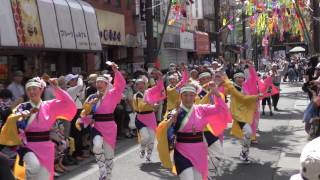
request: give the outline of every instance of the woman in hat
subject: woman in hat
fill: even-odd
[[[207,104],[203,105],[196,105],[194,104],[197,93],[196,92],[196,88],[192,85],[187,85],[181,88],[180,92],[181,102],[180,106],[172,112],[171,118],[169,120],[172,127],[173,125],[176,141],[174,151],[174,161],[177,173],[181,180],[198,180],[207,179],[208,171],[208,148],[203,139],[203,130],[207,124],[210,124],[215,132],[219,134],[227,127],[227,122],[231,119],[231,115],[226,104],[221,98],[215,84],[212,81],[209,85],[210,91],[209,93],[214,96],[216,104],[214,105]]]
[[[76,107],[71,97],[65,91],[58,87],[56,79],[50,79],[49,82],[53,88],[56,99],[45,101],[41,101],[41,96],[44,90],[45,82],[38,77],[29,80],[25,87],[29,101],[28,101],[17,106],[9,117],[1,132],[0,139],[0,144],[11,146],[20,145],[18,152],[20,158],[19,165],[23,165],[24,161],[26,168],[26,178],[34,180],[53,180],[54,176],[54,143],[50,141],[49,134],[50,129],[57,119],[62,119],[70,121],[76,113]]]
[[[93,148],[93,152],[95,156],[97,163],[99,167],[100,176],[99,180],[110,180],[113,166],[113,161],[116,142],[117,127],[113,113],[117,105],[120,101],[122,97],[122,92],[125,90],[126,82],[118,68],[116,64],[112,63],[111,66],[114,73],[114,82],[113,87],[111,83],[112,79],[110,75],[101,75],[96,78],[96,84],[97,92],[89,96],[83,105],[83,109],[81,113],[81,119],[77,123],[78,130],[84,127],[92,126]]]

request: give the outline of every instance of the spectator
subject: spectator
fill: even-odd
[[[51,79],[50,78],[46,73],[42,75],[42,77],[46,82],[47,85],[46,86],[43,94],[43,98],[44,100],[48,100],[55,99],[55,96],[53,92],[53,89],[50,83],[49,84],[47,80]]]
[[[83,154],[83,149],[82,145],[83,145],[82,140],[85,131],[78,131],[75,125],[76,121],[79,117],[82,107],[82,103],[84,99],[85,87],[82,78],[82,76],[70,74],[69,74],[65,77],[65,81],[67,85],[68,86],[67,91],[69,94],[73,99],[76,104],[77,108],[77,113],[71,122],[71,126],[69,123],[64,124],[67,132],[69,131],[71,133],[66,133],[67,137],[69,135],[74,138],[75,144],[75,151],[72,155],[78,160],[83,160],[88,157]]]
[[[295,175],[291,176],[290,180],[318,180],[320,176],[320,137],[319,137],[315,139],[306,144],[306,145],[303,149],[300,158],[300,163],[301,167],[300,169],[300,173]]]
[[[263,109],[262,115],[265,115],[265,106],[268,104],[270,115],[271,116],[273,116],[272,108],[271,97],[269,96],[262,99],[262,111]],[[272,87],[269,87],[267,91],[268,94],[271,94],[272,92]],[[263,77],[263,81],[264,80],[267,78],[266,73]]]
[[[281,75],[282,74],[278,71],[277,67],[278,68],[277,64],[273,63],[275,64],[272,64],[272,68],[271,69],[270,74],[272,78],[272,81],[274,85],[279,91],[280,92]],[[274,111],[279,111],[279,109],[277,107],[280,96],[280,93],[272,95],[272,102],[274,107]]]
[[[21,71],[18,71],[14,72],[13,78],[13,82],[8,86],[8,89],[12,92],[13,96],[13,99],[14,101],[20,98],[24,98],[25,94],[24,87],[22,84],[23,78],[23,72]]]
[[[63,163],[62,163],[66,152],[67,154],[68,152],[69,142],[67,138],[64,133],[64,128],[62,120],[57,120],[50,133],[50,138],[55,144],[55,163],[54,168],[55,172],[55,176],[60,176],[59,172],[60,173],[64,173],[64,172],[69,170],[68,168],[63,165]]]
[[[15,103],[12,101],[13,97],[13,96],[10,90],[5,89],[0,91],[0,132],[2,126],[6,121],[8,116],[12,113],[13,106],[17,105],[20,102]]]
[[[125,120],[124,124],[125,132],[125,136],[128,138],[134,137],[135,135],[134,130],[129,128],[129,123],[130,119],[129,114],[134,112],[133,111],[132,104],[134,92],[133,90],[134,80],[130,79],[131,80],[128,80],[124,93],[123,98],[125,102]]]
[[[87,86],[85,94],[86,98],[93,94],[95,94],[97,92],[96,85],[96,79],[98,76],[98,74],[90,74],[87,80],[88,84],[88,88]]]

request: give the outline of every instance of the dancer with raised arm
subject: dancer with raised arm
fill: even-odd
[[[99,180],[110,180],[112,172],[115,147],[116,144],[117,128],[113,114],[117,104],[119,103],[122,97],[122,93],[125,89],[126,83],[116,64],[112,63],[111,66],[114,73],[114,83],[112,87],[111,83],[112,79],[110,75],[106,75],[106,74],[98,76],[96,80],[96,84],[97,92],[89,96],[84,104],[83,109],[81,113],[81,117],[82,117],[78,123],[78,128],[81,129],[81,126],[85,126],[92,125],[93,148],[93,152],[95,156],[99,169],[100,175]]]
[[[54,143],[50,140],[49,135],[50,129],[57,119],[62,119],[71,121],[76,113],[76,106],[72,98],[65,91],[58,87],[56,78],[48,80],[53,89],[56,99],[45,101],[40,100],[45,87],[45,82],[38,77],[28,80],[25,86],[27,95],[29,99],[29,101],[18,105],[8,119],[1,132],[0,139],[0,144],[10,146],[19,146],[18,152],[20,160],[19,165],[25,164],[25,175],[19,174],[29,180],[54,180]]]

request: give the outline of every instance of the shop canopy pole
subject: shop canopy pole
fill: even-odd
[[[171,10],[172,2],[172,0],[169,0],[169,2],[166,15],[163,28],[162,27],[162,31],[160,37],[159,43],[157,47],[156,56],[157,57],[159,56],[160,52],[163,39],[166,29],[168,22],[169,15]]]

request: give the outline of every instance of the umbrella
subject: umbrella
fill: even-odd
[[[293,48],[288,52],[292,53],[305,52],[305,48],[298,46]]]

